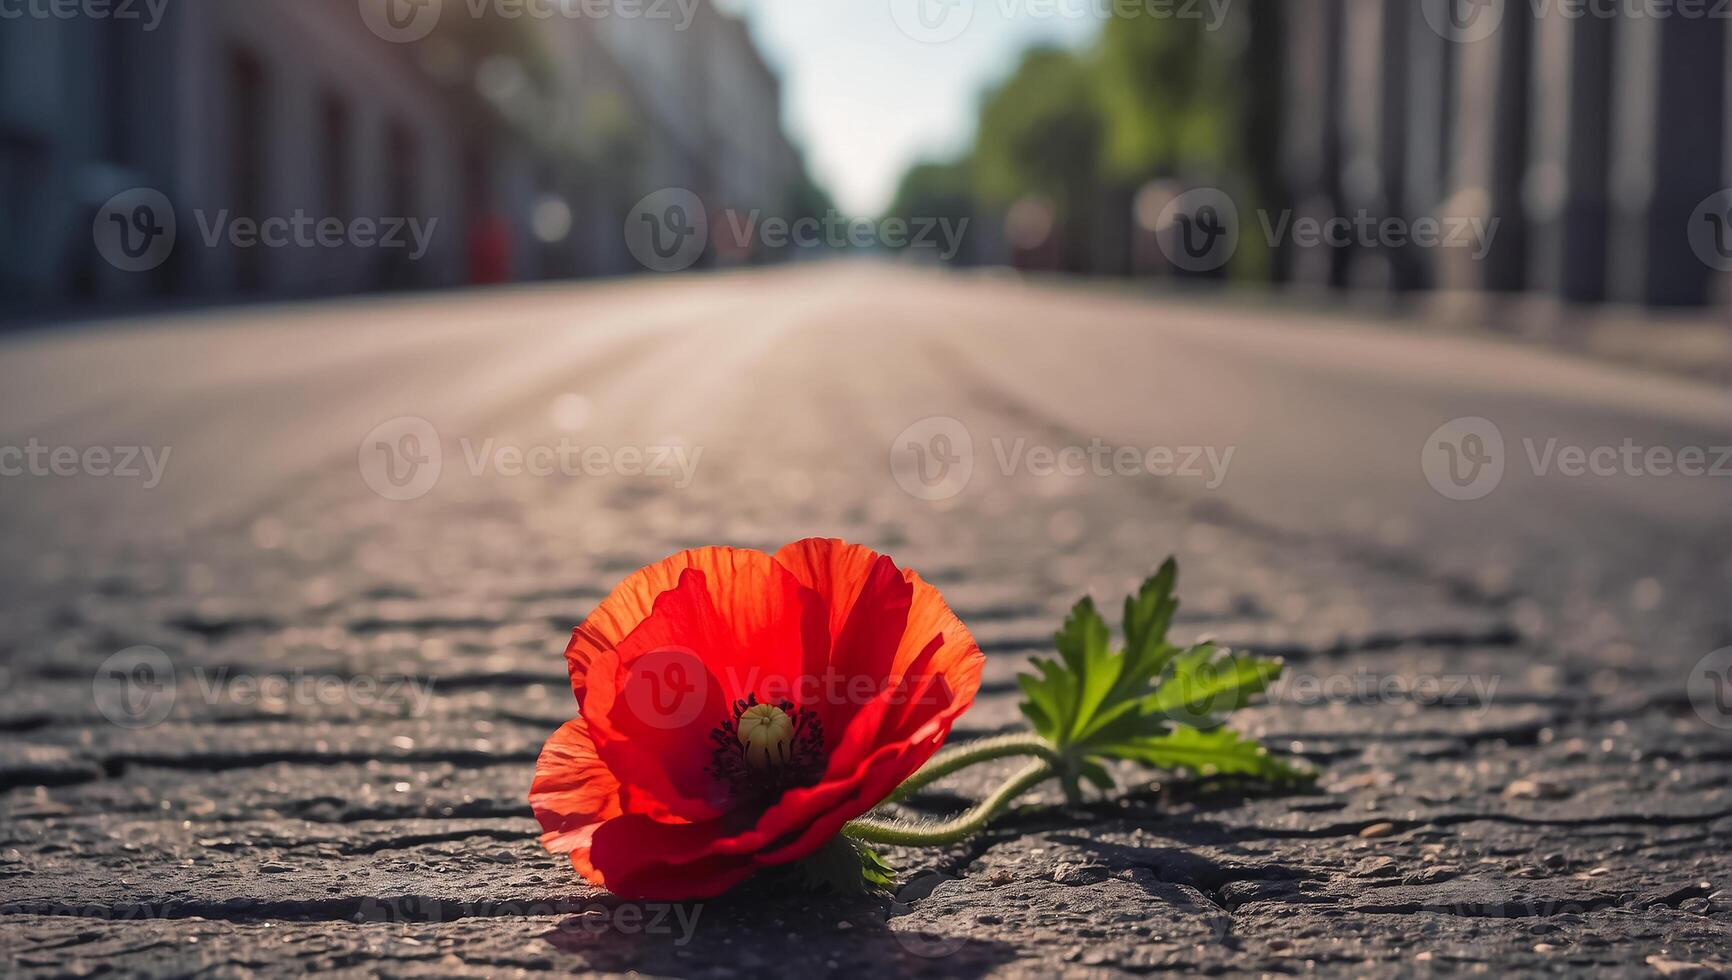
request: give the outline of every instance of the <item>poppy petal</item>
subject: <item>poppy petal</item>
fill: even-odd
[[[817,707],[826,733],[840,733],[864,704],[863,699],[876,696],[885,686],[902,640],[912,600],[912,587],[891,559],[866,548],[831,539],[810,539],[785,546],[775,558],[825,603],[828,634],[822,668],[812,673],[825,679]]]
[[[864,546],[849,544],[838,539],[810,538],[786,545],[775,553],[775,561],[786,569],[803,585],[819,594],[828,605],[828,631],[831,636],[841,635],[856,602],[870,579],[874,567],[883,556]]]
[[[652,614],[617,646],[599,652],[589,668],[589,686],[581,709],[593,732],[597,754],[622,781],[622,803],[627,810],[666,819],[707,820],[723,813],[727,801],[719,797],[714,779],[705,770],[711,755],[710,731],[728,714],[730,699],[708,665],[739,658],[736,636],[715,608],[702,573],[690,568],[682,572],[677,586],[658,597]]]
[[[564,853],[588,844],[588,836],[596,824],[620,815],[619,785],[612,773],[597,755],[585,721],[579,719],[566,723],[548,739],[538,759],[529,797],[532,810],[543,828],[542,843],[551,852]]]
[[[657,597],[677,587],[682,573],[691,568],[703,572],[715,603],[743,641],[757,640],[765,635],[784,633],[791,603],[799,603],[797,584],[764,552],[746,549],[708,547],[683,551],[633,573],[611,592],[573,633],[565,651],[572,686],[578,702],[582,704],[593,660],[600,652],[618,645],[652,615]]]
[[[749,846],[739,846],[734,853],[700,853],[682,860],[670,860],[666,855],[680,850],[701,852],[718,838],[715,827],[705,824],[672,825],[653,821],[641,815],[627,815],[598,826],[588,849],[570,855],[575,869],[587,879],[624,898],[647,900],[678,900],[708,898],[722,894],[758,870],[747,854]]]
[[[890,673],[892,682],[900,679],[923,654],[934,637],[943,637],[943,645],[931,655],[930,670],[946,676],[956,696],[965,702],[971,702],[977,693],[980,674],[984,666],[984,657],[971,633],[950,608],[939,591],[912,570],[903,570],[912,588],[912,601],[905,631]]]

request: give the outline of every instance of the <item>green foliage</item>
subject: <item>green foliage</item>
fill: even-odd
[[[796,863],[787,869],[802,891],[843,895],[863,895],[893,889],[897,874],[867,843],[846,835],[837,835],[811,856]]]
[[[951,227],[966,228],[963,222],[974,223],[979,217],[973,191],[970,164],[966,162],[928,162],[918,163],[904,174],[892,202],[883,215],[884,219],[900,219],[911,222],[936,220],[949,222]],[[971,238],[965,233],[958,245],[957,257],[966,264],[972,256]]]
[[[1201,19],[1115,18],[1103,30],[1095,79],[1106,128],[1102,168],[1109,177],[1137,181],[1193,169],[1216,172],[1226,157],[1230,123],[1235,119],[1233,61],[1216,32],[1209,31]]]
[[[1010,76],[984,97],[969,158],[972,213],[988,221],[1022,198],[1040,199],[1054,206],[1054,257],[1070,271],[1125,271],[1128,267],[1131,205],[1137,191],[1151,181],[1171,180],[1175,187],[1206,185],[1225,188],[1240,201],[1242,214],[1264,206],[1278,207],[1284,191],[1278,161],[1284,108],[1282,86],[1288,5],[1272,1],[1221,9],[1219,18],[1153,17],[1131,10],[1107,19],[1094,45],[1077,50],[1039,48],[1029,51]],[[1256,279],[1268,273],[1271,251],[1260,238],[1246,235],[1230,269],[1231,276]],[[930,191],[931,173],[910,173],[909,191]]]
[[[1170,735],[1142,745],[1131,758],[1156,768],[1189,770],[1206,776],[1218,774],[1245,775],[1276,781],[1287,781],[1309,778],[1310,774],[1296,769],[1269,755],[1268,750],[1254,740],[1248,739],[1227,727],[1206,732],[1183,726],[1176,726]]]
[[[1110,630],[1090,597],[1078,602],[1055,637],[1058,659],[1035,658],[1035,673],[1018,675],[1025,699],[1020,707],[1036,731],[1072,762],[1072,771],[1059,773],[1074,798],[1082,778],[1105,790],[1114,784],[1103,763],[1109,760],[1132,761],[1163,769],[1181,769],[1201,774],[1232,773],[1279,781],[1303,778],[1305,774],[1268,754],[1260,745],[1222,727],[1228,714],[1250,703],[1281,675],[1279,660],[1238,656],[1207,642],[1181,649],[1167,639],[1178,602],[1176,596],[1177,564],[1171,558],[1124,603],[1124,648],[1114,650]]]
[[[829,194],[819,182],[812,177],[808,164],[803,157],[799,161],[799,169],[790,193],[790,211],[794,219],[810,217],[822,219],[835,209],[835,203]]]
[[[975,153],[975,174],[981,194],[995,203],[1007,204],[1025,195],[1038,195],[1052,200],[1063,213],[1083,206],[1098,167],[1104,126],[1089,62],[1075,53],[1055,48],[1036,48],[1026,53],[1015,73],[985,99],[980,118]]]
[[[943,216],[960,217],[972,213],[973,205],[970,165],[966,162],[946,163],[928,161],[917,164],[904,174],[885,216]]]

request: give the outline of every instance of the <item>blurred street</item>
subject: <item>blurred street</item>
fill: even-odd
[[[1726,391],[1708,384],[1502,341],[1222,297],[1154,298],[1128,290],[836,263],[717,275],[244,309],[17,333],[1,340],[0,479],[4,645],[0,666],[0,930],[24,974],[78,962],[127,972],[276,967],[486,973],[555,968],[730,976],[766,968],[813,976],[849,963],[948,973],[1173,967],[1262,971],[1367,959],[1378,976],[1427,960],[1538,970],[1723,960],[1732,943],[1732,855],[1732,713],[1702,659],[1732,642],[1726,617],[1732,488]],[[568,632],[624,574],[681,548],[716,542],[767,549],[806,535],[841,536],[882,550],[937,584],[989,653],[987,682],[958,739],[1016,724],[1016,671],[1088,590],[1108,606],[1171,552],[1180,558],[1181,632],[1288,657],[1287,685],[1243,724],[1323,771],[1315,791],[1249,797],[1186,781],[1144,788],[1084,819],[1057,808],[1030,808],[979,841],[941,853],[892,852],[909,883],[895,902],[833,900],[765,915],[749,896],[707,903],[689,935],[633,929],[537,842],[525,795],[536,751],[573,709],[561,653]],[[934,813],[956,802],[941,792],[914,801]]]

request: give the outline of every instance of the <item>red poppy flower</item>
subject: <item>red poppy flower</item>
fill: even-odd
[[[632,574],[575,631],[565,653],[580,715],[548,739],[529,796],[549,851],[567,854],[583,877],[627,898],[687,899],[717,896],[761,868],[796,861],[822,848],[849,822],[881,802],[937,750],[977,692],[983,661],[979,647],[933,586],[868,548],[813,538],[786,546],[773,557],[758,551],[713,547],[683,552]]]

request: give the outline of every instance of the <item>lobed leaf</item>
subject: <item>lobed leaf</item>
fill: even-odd
[[[1310,772],[1293,767],[1271,754],[1259,743],[1225,727],[1207,732],[1184,726],[1175,726],[1169,734],[1160,737],[1108,748],[1114,757],[1130,759],[1158,768],[1187,771],[1206,776],[1225,774],[1245,775],[1277,782],[1291,782],[1311,778]]]
[[[1058,659],[1035,658],[1033,672],[1017,676],[1024,698],[1020,708],[1036,732],[1074,759],[1074,770],[1066,775],[1067,791],[1074,792],[1080,778],[1106,790],[1113,785],[1104,761],[1116,759],[1196,772],[1236,773],[1284,781],[1303,777],[1303,773],[1269,756],[1260,745],[1222,727],[1228,715],[1250,703],[1279,677],[1283,667],[1279,660],[1236,655],[1207,641],[1184,649],[1170,643],[1167,636],[1178,608],[1176,560],[1170,558],[1124,602],[1124,649],[1114,651],[1108,626],[1089,597],[1078,601],[1055,636]]]

